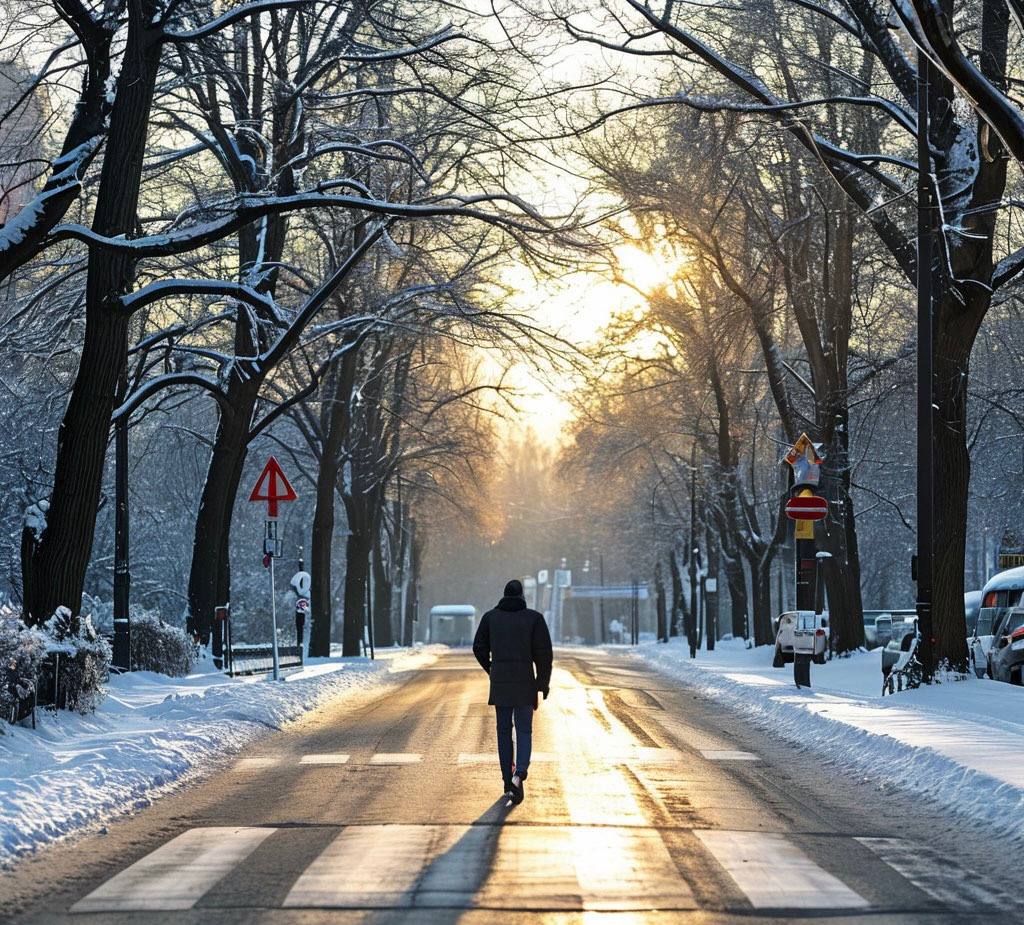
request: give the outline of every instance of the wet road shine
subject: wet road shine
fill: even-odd
[[[913,830],[894,832],[892,813],[838,794],[828,799],[829,779],[814,767],[816,786],[800,783],[801,757],[781,767],[778,749],[758,750],[756,734],[739,743],[716,717],[715,708],[626,657],[582,650],[558,651],[551,696],[536,713],[533,762],[524,805],[512,808],[500,797],[501,777],[493,752],[493,712],[486,704],[486,679],[466,652],[447,655],[431,668],[413,672],[399,689],[353,708],[326,707],[224,765],[202,781],[110,827],[109,832],[55,847],[0,878],[1,916],[17,922],[262,923],[615,923],[810,922],[921,923],[1024,921],[1024,906],[936,844],[925,844]]]

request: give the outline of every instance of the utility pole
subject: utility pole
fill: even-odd
[[[696,560],[697,550],[696,515],[696,446],[694,442],[691,449],[690,524],[691,551],[689,557],[689,566],[688,570],[690,587],[688,641],[691,659],[695,657],[698,645],[698,626],[699,616],[697,608],[697,564]]]
[[[934,267],[933,244],[935,211],[933,199],[929,134],[931,66],[926,54],[919,49],[917,56],[918,70],[917,97],[918,145],[917,340],[917,551],[913,570],[917,588],[916,607],[920,637],[920,658],[926,683],[930,683],[934,669],[933,591],[934,583],[934,478],[933,345]]]
[[[115,534],[113,600],[114,636],[112,658],[114,666],[123,670],[130,670],[130,622],[129,609],[130,587],[128,487],[128,415],[122,415],[115,423]],[[117,396],[119,404],[124,404],[128,391],[127,356],[125,356],[119,376]]]

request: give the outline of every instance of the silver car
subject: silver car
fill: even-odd
[[[969,636],[968,645],[971,662],[977,676],[982,677],[987,673],[990,651],[998,626],[1008,611],[1019,604],[1024,593],[1024,567],[1009,569],[992,576],[983,588],[981,604],[973,629],[968,624]]]
[[[1021,685],[1024,668],[1024,608],[1014,608],[1005,614],[996,630],[993,643],[988,654],[987,671],[989,676],[995,680]]]

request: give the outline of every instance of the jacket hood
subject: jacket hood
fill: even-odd
[[[526,609],[526,602],[524,598],[518,597],[503,597],[497,605],[497,609],[510,612],[520,611]]]

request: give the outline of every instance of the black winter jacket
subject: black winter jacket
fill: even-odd
[[[541,613],[526,608],[525,600],[521,598],[502,598],[496,608],[484,614],[477,630],[473,646],[474,654],[481,665],[490,675],[490,693],[488,703],[497,706],[521,706],[534,705],[538,692],[548,695],[553,660],[552,645],[547,625]]]

